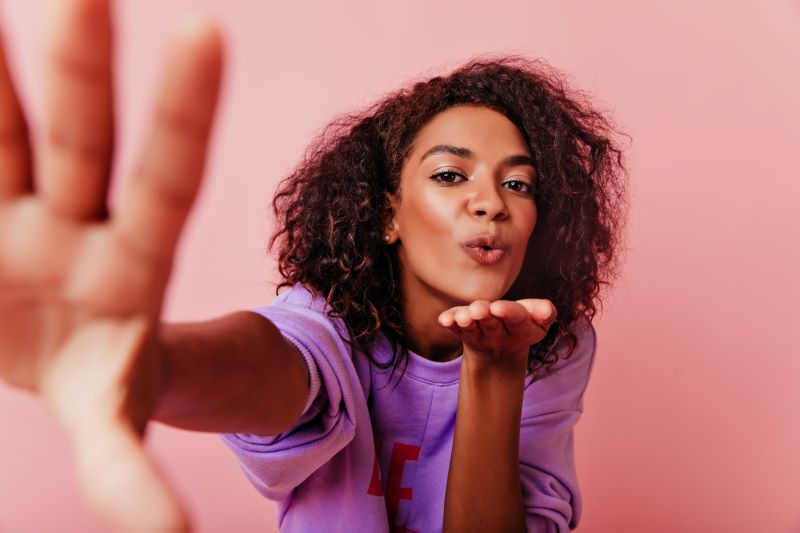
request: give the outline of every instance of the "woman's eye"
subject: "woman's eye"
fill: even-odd
[[[523,181],[517,180],[510,180],[503,183],[504,186],[516,192],[530,194],[534,191],[532,185]]]
[[[466,180],[466,177],[459,173],[451,170],[444,171],[435,174],[430,178],[442,184],[454,184]]]

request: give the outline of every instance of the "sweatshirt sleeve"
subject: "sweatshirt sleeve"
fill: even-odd
[[[582,498],[578,484],[574,453],[574,427],[583,412],[583,395],[587,386],[594,360],[596,347],[596,337],[594,329],[588,319],[580,318],[573,330],[579,343],[568,359],[559,359],[550,374],[532,381],[526,388],[524,395],[520,434],[520,467],[524,501],[528,530],[537,533],[565,533],[578,527],[582,509]]]
[[[309,394],[303,413],[293,427],[281,434],[268,436],[245,434],[223,434],[222,439],[233,451],[241,468],[249,480],[263,495],[272,500],[280,501],[347,445],[355,436],[355,397],[360,388],[348,345],[341,337],[332,320],[319,310],[319,305],[305,291],[298,297],[299,289],[293,288],[288,296],[280,295],[271,306],[252,310],[272,321],[286,339],[293,343],[304,357],[309,369]]]

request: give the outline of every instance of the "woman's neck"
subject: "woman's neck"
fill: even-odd
[[[444,311],[459,304],[452,301],[416,280],[412,281],[404,280],[403,285],[404,301],[404,312],[406,321],[409,326],[409,346],[412,351],[430,360],[440,362],[448,361],[457,358],[461,353],[463,348],[460,340],[438,323],[438,316]]]

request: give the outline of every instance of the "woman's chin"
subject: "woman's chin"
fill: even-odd
[[[465,284],[457,289],[454,295],[456,300],[462,303],[458,305],[468,305],[477,300],[495,301],[501,299],[507,293],[509,288],[506,283],[492,283],[487,281],[481,283]]]

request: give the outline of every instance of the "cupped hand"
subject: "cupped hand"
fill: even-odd
[[[112,27],[109,0],[53,0],[47,3],[46,120],[34,146],[9,74],[5,55],[0,47],[0,378],[13,385],[41,393],[73,444],[79,478],[89,500],[117,531],[179,531],[188,527],[179,503],[142,450],[141,437],[157,400],[162,376],[155,336],[176,243],[201,180],[221,77],[222,47],[220,35],[209,22],[196,18],[187,21],[177,34],[142,155],[118,205],[109,210],[107,200],[114,141]]]
[[[438,318],[439,324],[447,328],[463,342],[465,355],[469,353],[479,358],[483,362],[498,366],[512,366],[526,360],[530,346],[539,342],[545,337],[549,328],[556,319],[557,313],[555,306],[547,299],[525,299],[516,301],[500,300],[491,302],[484,300],[477,300],[466,306],[453,307],[441,313]]]

